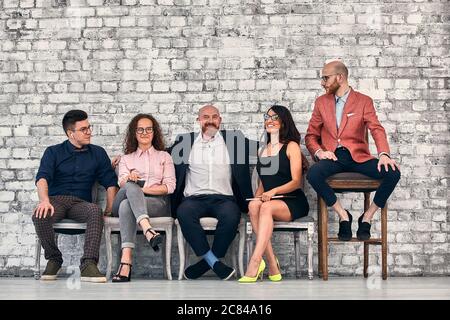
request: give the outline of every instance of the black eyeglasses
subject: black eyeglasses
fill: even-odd
[[[322,76],[320,77],[321,81],[327,82],[330,77],[334,75],[338,75],[340,73],[335,73],[337,74],[333,74]]]
[[[144,127],[139,127],[136,129],[136,133],[140,134],[147,133],[153,133],[153,127],[149,127],[143,128]]]
[[[273,121],[275,121],[279,120],[279,115],[275,114],[274,115],[270,115],[266,113],[262,116],[264,116],[264,120],[266,121],[270,119]]]
[[[84,134],[92,133],[93,129],[93,127],[94,126],[90,125],[87,127],[83,127],[79,129],[72,129],[72,131],[77,132],[75,131],[80,131]]]

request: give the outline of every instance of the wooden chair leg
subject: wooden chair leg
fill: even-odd
[[[105,244],[106,250],[106,256],[107,260],[106,265],[107,263],[106,274],[106,279],[109,280],[111,276],[112,264],[112,247],[111,232],[111,228],[105,224],[104,229]]]
[[[166,231],[165,238],[165,252],[164,256],[165,262],[164,260],[165,267],[166,273],[165,271],[168,280],[172,280],[171,261],[172,238],[172,234],[173,226],[169,226],[165,231]]]
[[[35,253],[35,263],[34,278],[37,280],[39,280],[41,276],[40,273],[40,267],[41,249],[41,242],[38,236],[36,236]]]
[[[244,276],[245,271],[244,268],[244,254],[245,248],[246,230],[245,232],[246,227],[246,223],[245,221],[239,225],[239,240],[238,257],[239,269],[239,273],[241,277]]]
[[[252,227],[250,222],[247,222],[246,225],[246,242],[247,252],[246,267],[248,267],[249,262],[253,252],[253,232]]]
[[[363,274],[366,279],[368,277],[368,273],[369,253],[369,243],[368,245],[365,241],[364,244],[364,259]],[[364,212],[368,210],[370,206],[370,192],[365,192],[364,195]]]
[[[320,224],[321,244],[320,248],[321,254],[320,254],[322,261],[321,263],[322,275],[324,281],[328,281],[328,212],[326,204],[324,200],[320,197]]]
[[[179,265],[178,280],[182,280],[183,279],[185,264],[185,255],[184,240],[183,235],[181,229],[181,228],[178,223],[177,226],[177,240],[179,256]]]
[[[294,244],[295,258],[295,262],[296,278],[298,278],[300,274],[300,232],[298,231],[296,232],[294,232]]]
[[[368,273],[369,255],[369,244],[365,242],[364,243],[364,267],[363,272],[364,278],[366,278],[368,277]]]
[[[308,276],[309,280],[312,280],[313,278],[313,247],[314,227],[314,223],[310,223],[307,231],[308,233]]]
[[[322,253],[321,248],[322,244],[321,229],[322,231],[321,224],[321,216],[320,209],[321,203],[320,198],[318,195],[317,202],[317,222],[318,242],[318,276],[321,277],[322,277],[323,273],[322,266]]]
[[[385,280],[387,279],[387,203],[384,208],[381,211],[381,226],[382,246],[382,279]]]

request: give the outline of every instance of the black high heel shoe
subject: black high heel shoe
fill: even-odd
[[[132,264],[121,262],[120,265],[119,269],[116,275],[112,278],[112,282],[129,282],[131,279],[131,274]],[[120,275],[123,265],[128,265],[130,268],[128,276],[126,276]]]
[[[162,238],[161,234],[157,233],[152,229],[154,228],[150,228],[145,231],[145,235],[149,232],[153,235],[151,239],[147,241],[151,244],[150,245],[155,252],[159,251],[159,244],[163,243],[162,242]]]

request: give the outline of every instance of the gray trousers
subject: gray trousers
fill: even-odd
[[[112,210],[112,216],[119,217],[120,225],[120,231],[122,243],[122,248],[135,248],[137,225],[143,219],[150,219],[150,217],[155,217],[170,216],[169,198],[167,195],[161,196],[146,196],[137,183],[127,182],[124,187],[120,189],[115,198]]]

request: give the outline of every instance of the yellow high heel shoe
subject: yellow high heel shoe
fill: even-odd
[[[266,265],[263,259],[262,259],[259,266],[257,274],[255,277],[244,276],[239,279],[238,282],[243,283],[255,283],[258,279],[260,276],[262,281],[263,277],[263,271],[265,270],[266,266]]]
[[[279,262],[277,258],[276,259],[278,269],[280,272],[280,273],[273,275],[269,275],[269,280],[274,281],[272,282],[277,282],[282,280],[281,270]]]

